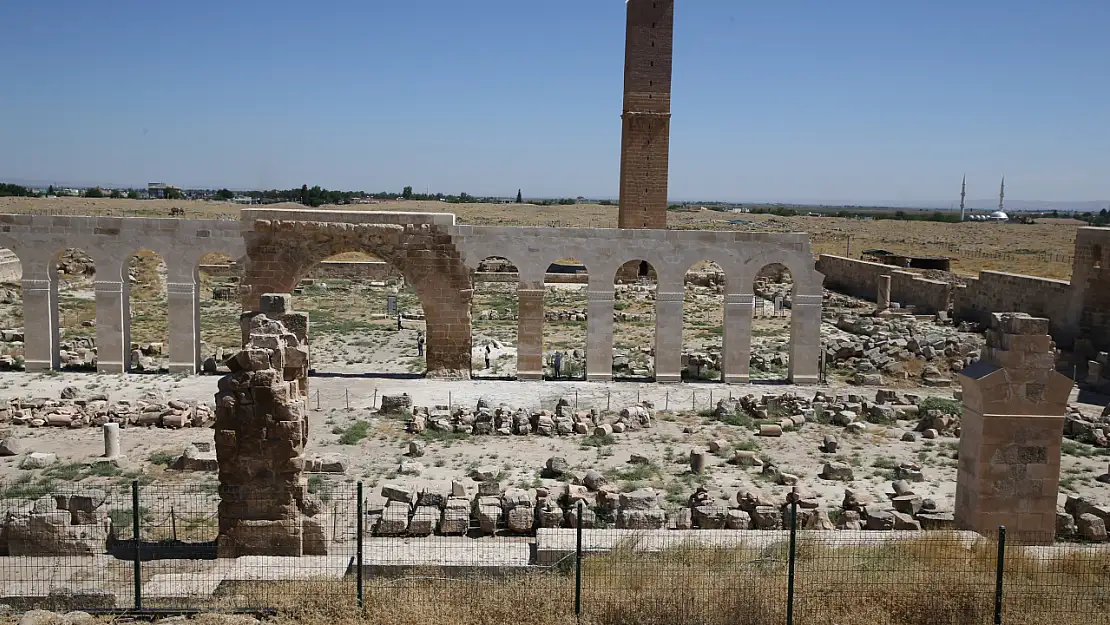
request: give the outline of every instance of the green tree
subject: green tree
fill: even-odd
[[[405,186],[402,193],[402,197],[407,200],[412,199],[413,193],[413,188],[410,186]]]
[[[53,185],[48,186],[47,194],[50,195],[55,195],[56,193]]]
[[[103,198],[104,196],[102,191],[99,187],[95,187],[85,191],[84,197],[89,198]]]
[[[118,199],[122,198],[122,195],[119,189],[113,189],[111,192],[110,197],[114,199]]]
[[[519,188],[516,197],[516,202],[517,204],[521,204],[523,203],[522,194],[521,190]]]
[[[130,189],[127,193],[127,198],[130,199],[136,199],[134,200],[140,199],[140,196],[138,191],[134,189]]]
[[[224,188],[219,190],[215,194],[217,198],[222,200],[229,201],[234,198],[234,194],[228,189]]]
[[[306,206],[309,205],[309,190],[307,184],[303,184],[301,190],[301,203]]]
[[[184,198],[183,193],[179,189],[171,187],[167,187],[165,191],[165,199],[179,200]]]

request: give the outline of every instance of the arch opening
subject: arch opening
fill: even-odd
[[[683,348],[681,358],[681,376],[684,381],[718,381],[722,380],[723,324],[724,296],[726,277],[720,265],[710,260],[705,260],[696,263],[688,269],[684,277],[683,316]]]
[[[635,380],[653,380],[655,373],[656,311],[655,303],[658,284],[657,272],[650,262],[643,260],[630,260],[619,268],[615,277],[613,315],[613,341],[612,374],[614,379]]]
[[[224,360],[238,351],[242,342],[242,333],[239,322],[241,310],[238,299],[238,292],[242,270],[230,255],[218,251],[203,255],[198,264],[198,276],[197,280],[200,315],[199,325],[202,365],[202,372],[213,373],[226,371]]]
[[[58,367],[62,369],[92,371],[96,369],[97,358],[96,345],[96,306],[94,281],[97,277],[96,265],[91,255],[81,248],[65,248],[54,255],[53,269],[50,273],[51,287],[56,293],[55,301],[57,308],[56,325],[53,329],[58,339],[55,343],[58,347]]]
[[[22,279],[22,268],[19,259],[14,252],[6,248],[0,248],[0,328],[4,329],[0,334],[0,370],[20,368],[23,364],[25,353],[23,347],[25,336],[20,329],[25,327],[24,320],[21,277]]]
[[[392,265],[363,250],[350,250],[328,256],[310,268],[292,290],[295,311],[308,313],[310,325],[309,338],[311,365],[314,374],[331,373],[346,375],[417,377],[426,373],[427,324],[423,305],[417,292]]]
[[[130,366],[133,371],[143,373],[153,373],[168,372],[169,358],[169,321],[167,284],[167,266],[162,256],[156,252],[143,248],[128,256],[125,267],[125,276],[127,297],[125,309],[128,313],[124,328],[124,347],[130,351]]]
[[[788,379],[789,367],[792,315],[790,309],[796,281],[789,269],[781,263],[769,263],[757,272],[754,281],[754,302],[751,338],[750,376],[753,380],[780,381]]]
[[[588,294],[588,273],[584,264],[573,258],[562,258],[551,264],[547,269],[544,282],[543,323],[543,342],[541,350],[545,377],[557,380],[584,380],[586,375]]]
[[[517,269],[508,258],[492,256],[481,260],[472,276],[473,289],[472,306],[471,348],[472,352],[471,376],[475,378],[494,379],[514,379],[517,371],[518,300],[517,291],[519,278]]]

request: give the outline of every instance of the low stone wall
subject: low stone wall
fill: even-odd
[[[934,313],[948,309],[952,302],[953,286],[944,282],[926,279],[915,273],[899,270],[889,265],[824,254],[819,257],[817,268],[825,277],[825,286],[830,289],[875,302],[880,275],[891,276],[891,300],[905,306],[912,306],[922,313]]]

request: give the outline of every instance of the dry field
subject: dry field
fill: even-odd
[[[897,252],[954,255],[953,271],[971,275],[983,269],[1013,272],[1066,280],[1071,272],[1070,256],[1073,250],[1075,231],[1083,222],[1067,219],[1045,219],[1031,225],[967,222],[959,224],[911,221],[866,221],[828,217],[788,217],[697,211],[668,213],[670,227],[680,229],[738,230],[766,232],[807,232],[812,235],[814,253],[845,254],[849,234],[853,256],[866,249],[879,248]],[[552,206],[488,204],[450,204],[427,201],[393,202],[348,206],[344,210],[376,210],[422,212],[453,212],[462,224],[515,226],[616,227],[618,207],[597,205]],[[59,214],[106,214],[154,217],[168,216],[171,208],[182,207],[188,218],[237,218],[239,206],[222,202],[122,200],[71,198],[44,199],[32,198],[0,198],[0,212]],[[278,204],[276,208],[302,208],[295,204]],[[729,224],[738,219],[747,223]]]

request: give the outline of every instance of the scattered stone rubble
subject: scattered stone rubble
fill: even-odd
[[[25,425],[32,427],[67,427],[71,428],[98,427],[106,423],[118,423],[125,426],[148,426],[170,428],[209,427],[214,423],[213,408],[208,404],[182,400],[165,400],[153,394],[137,401],[121,400],[110,402],[108,396],[102,393],[85,394],[75,387],[67,387],[62,390],[59,399],[43,398],[13,398],[6,401],[0,400],[0,424]]]
[[[854,370],[857,374],[856,382],[866,385],[882,385],[884,375],[900,378],[907,376],[913,368],[907,366],[912,360],[922,363],[921,381],[927,386],[946,387],[952,384],[949,372],[956,372],[977,361],[983,344],[982,335],[951,326],[927,321],[911,315],[878,317],[831,311],[826,306],[827,321],[834,322],[823,324],[823,339],[826,362]]]
[[[505,404],[495,406],[486,398],[480,398],[475,408],[439,406],[413,408],[407,430],[415,435],[426,430],[478,435],[525,435],[558,436],[574,434],[604,436],[650,427],[652,422],[651,402],[625,408],[614,415],[604,415],[595,409],[587,410],[573,410],[573,399],[559,398],[555,411],[515,409]],[[388,405],[391,412],[396,412],[406,405],[411,406],[411,399],[405,400],[406,396],[383,396],[383,413]]]

